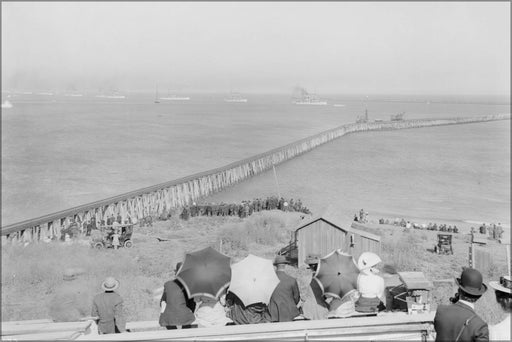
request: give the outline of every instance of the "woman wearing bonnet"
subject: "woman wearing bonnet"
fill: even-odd
[[[496,300],[503,310],[505,314],[505,319],[498,324],[489,326],[489,340],[493,341],[496,340],[502,340],[511,341],[511,333],[510,329],[511,325],[512,297],[512,280],[510,276],[502,276],[499,281],[490,281],[489,284],[495,291]]]
[[[355,305],[355,310],[359,312],[366,312],[370,313],[384,310],[385,308],[383,301],[385,297],[384,291],[385,287],[384,279],[378,275],[379,271],[376,266],[382,261],[379,256],[371,252],[363,252],[358,259],[358,267],[361,273],[359,275],[357,281],[357,288],[360,294],[360,296]]]

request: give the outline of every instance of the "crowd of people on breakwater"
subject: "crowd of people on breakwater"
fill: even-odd
[[[256,212],[267,210],[277,210],[293,212],[299,212],[307,214],[311,213],[309,209],[303,205],[301,200],[299,199],[295,201],[294,199],[287,200],[282,197],[271,196],[264,199],[257,198],[252,200],[245,200],[240,203],[222,203],[218,204],[212,203],[198,204],[194,203],[193,205],[184,207],[180,215],[181,219],[187,220],[191,217],[202,216],[239,216],[241,219],[249,216]]]
[[[282,197],[270,196],[264,199],[257,198],[252,200],[245,200],[240,203],[204,203],[200,204],[194,203],[192,205],[183,207],[179,216],[180,219],[187,220],[192,217],[203,216],[236,216],[243,218],[250,216],[255,212],[270,210],[278,210],[290,212],[298,212],[311,215],[311,211],[303,205],[300,199],[294,200],[293,198],[288,200]],[[117,216],[111,215],[105,220],[97,221],[93,219],[78,222],[74,219],[70,220],[69,224],[60,231],[60,240],[68,242],[82,234],[90,237],[92,232],[100,227],[108,227],[111,231],[112,235],[119,234],[121,225],[135,225],[151,227],[155,219],[160,220],[169,220],[172,216],[172,212],[168,211],[158,216],[149,215],[139,219],[128,215],[124,222],[120,213]]]
[[[268,296],[257,296],[268,300],[253,299],[254,293],[247,297],[234,284],[233,272],[231,282],[226,285],[208,277],[215,277],[215,271],[200,280],[185,279],[184,272],[193,268],[184,269],[182,261],[176,265],[174,278],[165,282],[160,300],[159,325],[167,330],[266,323],[343,318],[361,315],[375,315],[393,305],[385,288],[385,282],[380,272],[381,257],[371,252],[363,252],[357,260],[357,285],[348,286],[344,278],[337,278],[339,294],[325,291],[321,279],[316,277],[320,271],[321,258],[317,255],[308,255],[304,262],[310,271],[311,281],[305,293],[301,293],[297,280],[286,272],[288,261],[284,256],[277,255],[273,262],[275,274],[276,282],[265,290],[255,285],[248,292],[267,292]],[[490,327],[474,311],[474,305],[488,289],[480,272],[472,268],[465,268],[455,282],[458,288],[455,294],[450,300],[451,304],[438,306],[434,320],[437,341],[471,341],[510,340],[510,313],[512,309],[512,281],[510,276],[503,276],[497,281],[492,281],[488,284],[494,289],[497,302],[505,314],[505,320]],[[123,311],[124,299],[115,291],[120,287],[120,281],[108,276],[101,285],[103,292],[93,297],[91,315],[85,319],[86,314],[83,309],[84,299],[74,281],[84,272],[69,269],[64,271],[64,284],[51,301],[50,313],[54,321],[61,322],[88,319],[96,322],[99,335],[126,332],[126,320]],[[211,283],[213,294],[202,292],[189,296],[191,284],[196,281]],[[257,277],[245,271],[245,277]],[[225,267],[235,267],[228,262]]]

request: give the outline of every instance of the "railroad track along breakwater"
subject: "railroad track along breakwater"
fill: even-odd
[[[99,221],[105,220],[112,215],[116,216],[121,215],[123,222],[128,216],[135,217],[140,219],[149,215],[158,216],[172,209],[188,205],[200,198],[222,190],[230,186],[266,171],[277,165],[311,150],[326,143],[351,133],[371,131],[405,129],[460,124],[475,123],[499,120],[510,120],[510,113],[484,116],[435,119],[425,119],[356,123],[346,124],[314,135],[286,145],[228,165],[175,180],[140,189],[119,195],[36,218],[3,226],[1,230],[3,240],[21,242],[37,241],[60,236],[60,231],[67,226],[72,219],[80,223],[92,219]]]

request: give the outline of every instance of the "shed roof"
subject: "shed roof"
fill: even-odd
[[[311,219],[303,223],[295,229],[295,235],[301,229],[305,227],[310,225],[315,222],[321,220],[329,224],[335,228],[343,231],[349,233],[356,234],[380,242],[380,236],[366,232],[367,231],[360,230],[350,227],[342,227],[341,225],[337,224],[335,219],[328,215],[324,214],[323,215],[314,217]]]

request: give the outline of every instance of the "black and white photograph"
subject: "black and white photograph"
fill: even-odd
[[[128,341],[510,341],[512,301],[511,232],[511,2],[502,1],[7,1],[1,1],[1,339],[7,341],[37,340]]]

